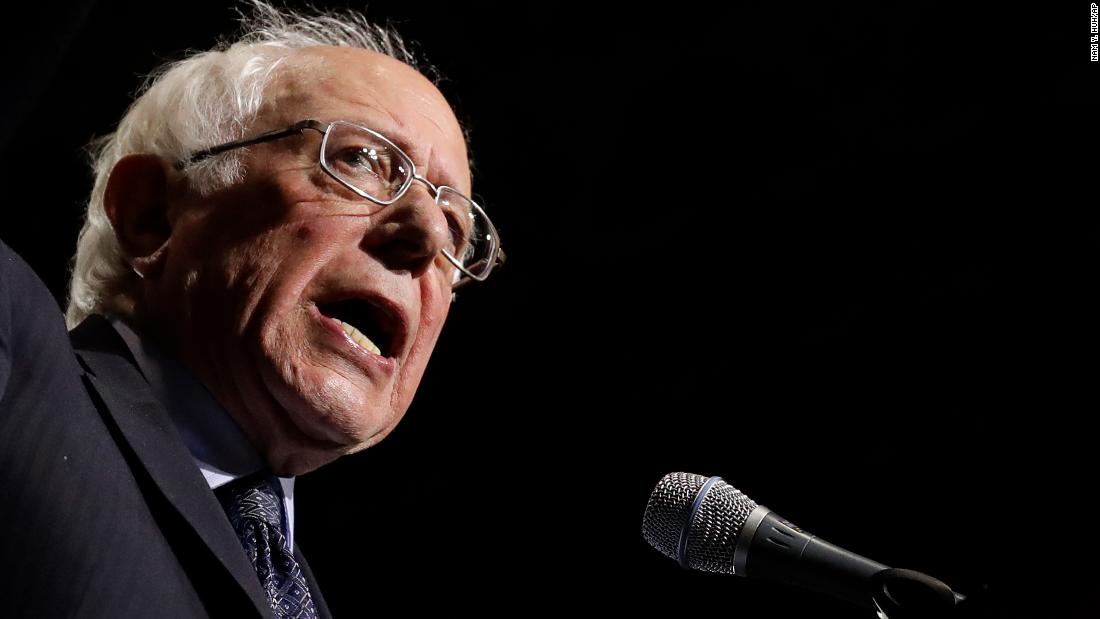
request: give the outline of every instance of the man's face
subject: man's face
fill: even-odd
[[[171,235],[165,259],[163,283],[150,307],[169,320],[152,317],[211,391],[234,416],[277,472],[300,473],[377,442],[397,424],[412,400],[448,312],[454,269],[439,251],[449,236],[448,223],[425,185],[416,181],[399,202],[383,208],[354,194],[323,172],[317,161],[322,135],[308,130],[301,135],[257,145],[240,152],[246,173],[243,182],[205,197],[192,193],[168,207]],[[360,49],[314,48],[298,52],[270,92],[265,108],[251,133],[283,128],[303,119],[351,121],[382,133],[408,153],[421,176],[470,194],[470,177],[463,133],[442,95],[417,72],[393,59]],[[381,350],[375,353],[361,334]]]

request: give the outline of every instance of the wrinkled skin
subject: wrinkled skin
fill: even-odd
[[[150,181],[149,160],[121,161],[108,187],[107,210],[135,267],[145,274],[134,320],[188,364],[236,420],[277,474],[300,474],[380,441],[400,420],[410,404],[449,311],[453,266],[439,253],[449,235],[447,221],[424,185],[415,182],[401,201],[384,208],[358,197],[324,173],[316,161],[321,135],[309,132],[239,150],[246,171],[243,182],[206,196],[197,195],[171,167],[161,160],[162,186]],[[354,121],[387,135],[411,156],[420,175],[469,194],[471,187],[464,136],[447,102],[431,83],[413,69],[389,57],[363,50],[324,47],[295,51],[270,89],[264,110],[248,135],[285,127],[305,118]],[[383,358],[363,351],[325,321],[316,304],[349,296],[370,297],[402,319],[403,342]]]

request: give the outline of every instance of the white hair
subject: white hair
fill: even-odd
[[[109,312],[124,316],[131,314],[134,302],[133,291],[138,277],[126,259],[104,209],[104,193],[110,173],[121,157],[136,153],[155,154],[175,163],[202,149],[241,138],[258,116],[267,88],[285,58],[296,49],[319,46],[356,47],[386,54],[413,67],[438,82],[433,68],[420,64],[395,30],[368,22],[361,14],[328,12],[308,14],[277,8],[261,0],[250,0],[251,15],[240,14],[243,33],[235,40],[222,42],[214,48],[165,65],[151,74],[113,133],[99,138],[90,145],[94,183],[74,258],[66,320],[71,328],[92,313]],[[187,166],[183,172],[199,194],[206,194],[242,180],[239,151]]]

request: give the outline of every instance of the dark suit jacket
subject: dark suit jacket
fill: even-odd
[[[68,335],[57,303],[25,263],[0,241],[0,597],[3,617],[271,617],[269,604],[229,522],[162,406],[157,402],[120,336],[102,316],[90,317]],[[295,549],[322,616],[330,616],[307,565]]]

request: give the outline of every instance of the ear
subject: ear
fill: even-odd
[[[138,275],[144,277],[159,268],[163,260],[164,250],[171,235],[171,228],[168,217],[168,193],[170,164],[158,156],[149,154],[132,154],[124,157],[116,163],[109,176],[104,196],[105,210],[125,255]]]

